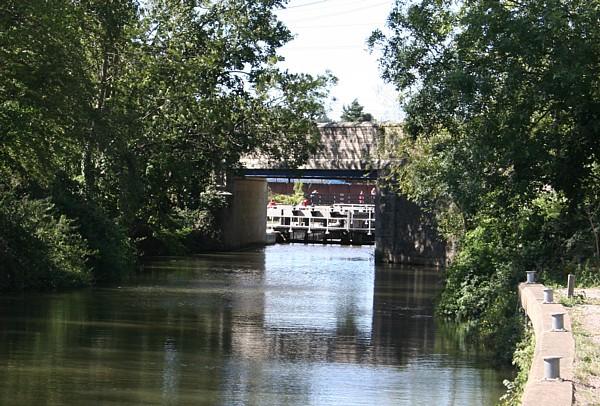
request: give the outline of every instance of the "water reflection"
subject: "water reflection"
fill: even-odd
[[[464,351],[450,327],[438,326],[432,317],[432,300],[438,289],[438,274],[435,270],[374,266],[371,248],[290,245],[269,247],[258,251],[207,255],[191,259],[167,259],[148,263],[140,277],[121,287],[42,295],[6,296],[0,299],[0,404],[85,404],[89,403],[246,405],[397,404],[475,405],[493,404],[501,392],[501,374],[483,364],[481,355]]]

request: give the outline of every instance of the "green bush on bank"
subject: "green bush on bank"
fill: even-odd
[[[174,209],[171,214],[160,219],[151,216],[147,226],[144,231],[135,237],[135,242],[138,252],[142,256],[160,256],[189,255],[218,249],[222,247],[222,240],[219,215],[220,208],[224,205],[224,201],[206,197],[207,202],[197,209]]]
[[[2,192],[0,196],[0,262],[1,266],[0,281],[0,290],[13,290],[32,289],[43,290],[55,288],[65,288],[86,285],[90,283],[92,275],[86,261],[92,252],[71,221],[66,216],[57,214],[54,205],[47,200],[33,200],[26,197],[18,197],[11,193]]]
[[[524,281],[528,270],[538,271],[539,280],[545,283],[565,283],[567,274],[572,267],[572,260],[578,252],[589,252],[589,239],[574,245],[572,237],[582,225],[558,193],[550,191],[541,193],[529,201],[520,198],[513,203],[506,202],[504,207],[493,206],[493,202],[498,200],[498,196],[487,196],[490,202],[485,209],[472,219],[472,228],[461,236],[459,252],[447,270],[445,287],[439,305],[438,310],[444,317],[472,324],[474,336],[479,338],[495,351],[497,360],[508,362],[516,345],[519,325],[517,289],[519,282]],[[590,266],[583,266],[578,272],[589,280],[599,273]]]
[[[126,231],[115,219],[110,217],[100,206],[90,199],[86,199],[75,183],[64,180],[53,191],[53,200],[60,211],[76,222],[78,231],[85,240],[90,248],[90,252],[87,257],[87,263],[90,268],[95,282],[106,282],[119,280],[126,276],[133,268],[135,264],[135,252]]]
[[[517,254],[514,246],[507,244],[501,239],[506,222],[490,219],[466,234],[462,242],[462,248],[447,271],[446,283],[437,311],[444,317],[463,322],[472,323],[472,332],[494,351],[499,362],[506,362],[510,361],[516,338],[515,331],[518,327],[517,316],[517,295],[516,287],[520,272],[514,261]]]
[[[531,365],[533,359],[535,348],[535,340],[532,328],[530,324],[522,320],[519,325],[518,338],[512,361],[513,366],[517,369],[517,373],[515,377],[512,381],[506,380],[503,382],[507,389],[506,393],[500,398],[499,406],[509,406],[521,404],[521,398],[527,382]]]
[[[585,263],[580,266],[578,266],[569,273],[573,273],[576,277],[576,282],[577,286],[585,287],[589,287],[600,286],[600,266],[597,260],[588,259]],[[566,280],[563,284],[566,284]]]

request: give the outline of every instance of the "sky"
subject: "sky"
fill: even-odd
[[[332,120],[339,120],[343,105],[348,105],[356,98],[364,108],[364,112],[371,113],[377,121],[399,121],[402,115],[397,99],[397,93],[393,87],[382,80],[378,66],[377,54],[370,54],[366,42],[372,31],[378,28],[384,28],[386,19],[395,0],[290,0],[285,9],[276,12],[279,17],[295,35],[294,39],[280,50],[280,54],[286,59],[281,65],[293,72],[320,74],[328,70],[339,79],[337,85],[332,89],[328,115]]]

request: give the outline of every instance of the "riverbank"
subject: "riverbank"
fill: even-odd
[[[529,374],[521,402],[522,405],[551,404],[578,405],[600,405],[600,288],[589,288],[576,290],[574,298],[567,298],[566,289],[557,289],[556,294],[556,304],[545,304],[541,301],[544,285],[535,285],[521,284],[519,288],[522,305],[533,325],[535,332],[535,352],[529,370]],[[545,381],[542,365],[542,357],[561,355],[560,375],[562,379],[557,381]],[[566,312],[564,319],[565,333],[555,332],[549,316],[554,313]]]
[[[575,341],[574,377],[573,381],[574,389],[574,405],[600,405],[600,288],[576,289],[574,299],[567,299],[565,290],[559,291],[561,302],[567,309],[572,321],[572,328]]]
[[[575,342],[573,337],[570,316],[561,317],[565,322],[557,325],[553,317],[558,314],[564,315],[565,310],[564,306],[551,300],[546,301],[544,285],[540,284],[520,283],[519,288],[519,296],[521,305],[532,324],[535,337],[535,347],[521,401],[522,406],[552,405],[559,406],[568,406],[572,404],[573,394],[573,388],[572,383],[574,375],[573,361],[575,357]],[[549,377],[546,363],[548,359],[559,357],[560,373],[557,368]]]

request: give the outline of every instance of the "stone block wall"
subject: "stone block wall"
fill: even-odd
[[[377,262],[387,262],[417,265],[438,266],[444,266],[446,262],[446,245],[434,229],[423,220],[423,214],[417,205],[394,193],[381,189],[376,202],[376,218],[375,257]]]

